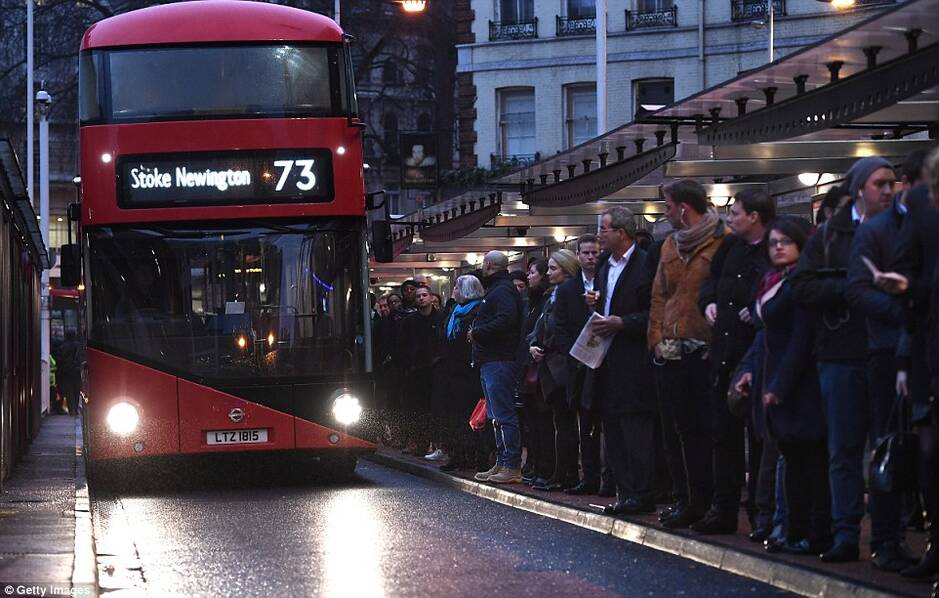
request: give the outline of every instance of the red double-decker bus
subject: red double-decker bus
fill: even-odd
[[[346,473],[355,467],[355,456],[375,448],[359,436],[373,390],[371,377],[365,203],[362,148],[348,45],[340,28],[325,16],[279,5],[227,0],[208,0],[156,6],[103,20],[85,32],[80,58],[81,234],[88,326],[85,404],[88,457],[92,463],[166,455],[256,451],[308,451],[332,458]]]

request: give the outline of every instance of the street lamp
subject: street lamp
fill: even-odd
[[[39,192],[40,214],[40,227],[43,243],[49,248],[49,128],[48,115],[52,102],[52,96],[43,89],[35,94],[35,100],[38,104],[40,121],[39,120],[40,179]],[[50,403],[50,364],[49,360],[50,348],[49,270],[43,270],[41,277],[40,295],[41,299],[40,308],[41,334],[40,338],[41,358],[41,407],[44,411],[49,409]]]
[[[410,14],[423,13],[426,9],[428,0],[392,0],[396,3],[399,4],[404,12]],[[334,0],[334,6],[333,17],[335,22],[339,25],[341,25],[340,16],[341,7],[340,0]]]
[[[427,3],[427,0],[400,0],[400,4],[404,12],[409,13],[419,13],[425,11]]]

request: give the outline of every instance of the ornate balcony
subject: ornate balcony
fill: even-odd
[[[535,154],[526,154],[504,155],[491,154],[491,170],[509,170],[519,168],[530,165],[536,162],[540,159],[540,153],[536,152]]]
[[[767,11],[768,5],[766,0],[731,0],[732,16],[732,21],[736,22],[756,20],[767,18],[768,14]],[[778,16],[784,16],[786,13],[786,7],[785,0],[773,0],[774,14]]]
[[[626,30],[629,31],[644,28],[677,27],[677,6],[673,6],[659,10],[647,11],[631,11],[627,9],[625,12],[626,18]]]
[[[498,41],[528,39],[534,39],[538,37],[537,17],[532,20],[523,22],[497,22],[489,21],[489,37],[490,41]]]
[[[564,17],[556,16],[556,35],[559,37],[567,36],[592,35],[596,35],[596,21],[595,17],[579,18]]]

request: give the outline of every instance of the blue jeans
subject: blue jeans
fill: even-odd
[[[867,383],[867,369],[863,363],[850,364],[846,363],[820,362],[818,366],[820,384],[828,437],[829,475],[831,489],[833,530],[836,544],[859,544],[860,524],[864,514],[864,502],[865,484],[863,472],[864,454],[870,426],[871,413]]]
[[[486,402],[487,417],[493,422],[497,452],[496,464],[504,467],[519,468],[521,464],[521,443],[519,422],[514,403],[515,373],[515,362],[500,361],[480,364],[481,383]]]

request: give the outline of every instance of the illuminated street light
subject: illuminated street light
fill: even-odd
[[[420,13],[425,11],[427,3],[427,0],[399,0],[402,10],[406,13]]]
[[[856,0],[817,0],[817,1],[831,4],[833,8],[841,10],[854,7],[856,3]]]

